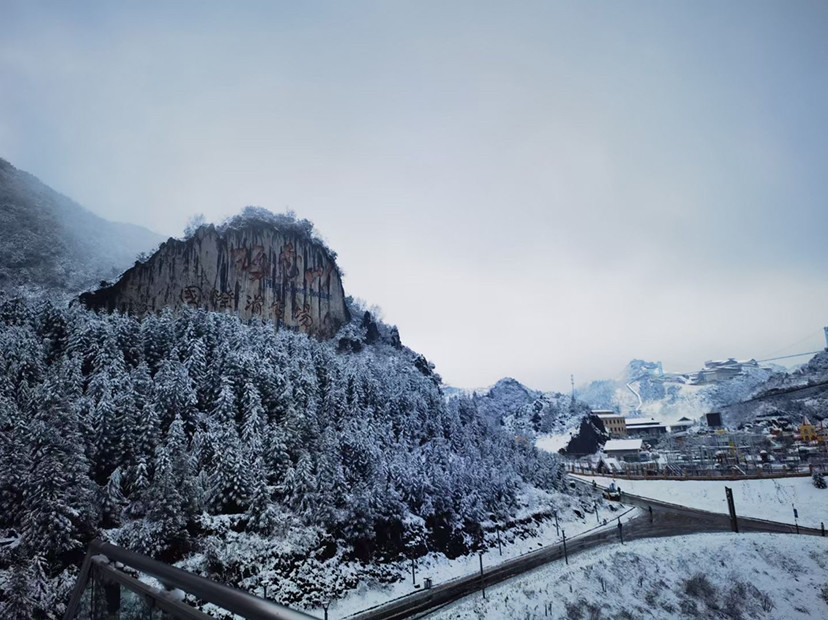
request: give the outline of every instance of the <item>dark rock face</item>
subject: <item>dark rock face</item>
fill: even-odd
[[[166,308],[176,309],[189,307],[233,313],[244,319],[272,320],[278,325],[323,339],[332,337],[343,324],[350,320],[340,274],[333,259],[326,249],[312,239],[265,223],[250,223],[242,228],[219,231],[213,226],[202,227],[192,238],[185,241],[169,239],[147,262],[134,264],[115,284],[81,295],[80,301],[90,308],[140,315]]]
[[[602,420],[598,417],[594,415],[590,415],[583,418],[578,432],[570,441],[564,451],[567,455],[579,455],[594,454],[599,448],[605,444],[609,437]]]
[[[373,319],[370,312],[366,311],[363,318],[362,326],[366,331],[365,342],[370,345],[375,343],[381,338],[377,324]]]

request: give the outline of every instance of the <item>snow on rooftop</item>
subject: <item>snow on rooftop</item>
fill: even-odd
[[[651,417],[642,417],[638,418],[627,418],[626,422],[627,426],[654,425],[660,425],[661,423]]]
[[[611,451],[628,450],[640,450],[642,446],[642,439],[614,439],[606,442],[604,449],[605,452]]]

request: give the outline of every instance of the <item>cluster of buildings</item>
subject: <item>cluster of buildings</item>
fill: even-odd
[[[611,410],[595,410],[591,412],[602,421],[611,438],[604,446],[604,454],[618,458],[623,458],[627,456],[637,455],[641,452],[644,439],[659,436],[671,431],[686,431],[694,422],[687,418],[683,418],[676,424],[668,426],[650,417],[628,417]]]
[[[726,360],[705,361],[705,367],[696,373],[693,377],[693,383],[700,385],[723,382],[734,378],[744,373],[745,369],[750,368],[759,368],[759,364],[755,359],[739,361],[732,358]]]
[[[605,428],[611,437],[604,446],[604,453],[608,456],[622,458],[639,454],[642,450],[645,438],[651,440],[668,433],[677,438],[683,436],[696,422],[686,417],[682,417],[676,422],[668,425],[651,417],[629,417],[610,410],[595,410],[591,412],[602,421]],[[705,421],[708,427],[713,428],[722,427],[721,415],[717,413],[707,414]]]
[[[638,369],[642,372],[637,378],[639,379],[646,375],[665,382],[695,385],[704,385],[724,382],[744,374],[746,370],[760,368],[760,364],[755,359],[745,360],[738,360],[734,358],[729,358],[725,360],[706,360],[704,367],[698,371],[689,373],[665,372],[661,362],[649,363],[641,363]]]
[[[823,421],[815,424],[805,417],[800,424],[794,424],[784,415],[759,416],[748,428],[738,431],[728,431],[723,427],[721,413],[708,413],[697,421],[682,417],[678,422],[667,425],[651,417],[627,417],[612,411],[592,411],[600,419],[611,436],[601,450],[608,463],[616,463],[616,467],[643,467],[639,463],[658,461],[657,471],[664,467],[676,475],[715,469],[745,473],[759,469],[766,471],[780,469],[792,472],[809,465],[828,468],[828,428]],[[699,425],[692,433],[688,433],[689,427]],[[652,451],[657,445],[657,453]]]
[[[653,437],[668,433],[684,432],[696,422],[683,416],[677,423],[667,425],[651,417],[628,417],[613,411],[605,410],[595,410],[591,412],[601,420],[612,438],[643,437]]]

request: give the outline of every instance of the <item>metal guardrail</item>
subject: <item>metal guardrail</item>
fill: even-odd
[[[63,620],[75,620],[78,615],[83,594],[91,579],[95,579],[112,582],[144,598],[151,607],[158,607],[173,618],[189,620],[208,620],[210,616],[131,576],[117,567],[116,562],[159,580],[165,587],[178,589],[199,599],[250,620],[308,620],[316,617],[263,599],[242,591],[210,580],[145,556],[99,540],[94,540],[90,545]],[[118,604],[117,591],[111,603]]]
[[[611,470],[599,472],[596,468],[589,469],[578,463],[568,463],[567,474],[597,477],[610,477],[633,480],[699,480],[714,481],[766,479],[781,478],[806,477],[812,475],[810,467],[802,466],[785,470],[777,469],[770,470],[756,469],[749,473],[739,468],[740,473],[733,473],[737,466],[730,466],[729,471],[725,469],[677,469],[681,474],[670,474],[674,470],[672,464],[664,466],[660,469],[632,468],[619,470],[613,466]]]

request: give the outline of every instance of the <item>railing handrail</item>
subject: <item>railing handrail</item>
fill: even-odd
[[[193,595],[200,600],[214,604],[230,612],[251,620],[308,620],[316,617],[263,599],[238,589],[219,583],[132,551],[96,539],[91,542],[84,565],[88,566],[88,559],[97,555],[102,555],[113,561],[119,562],[141,573],[152,576],[169,588],[176,588]]]

